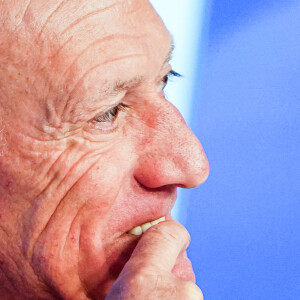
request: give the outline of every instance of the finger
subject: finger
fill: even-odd
[[[144,234],[135,249],[130,259],[125,267],[126,269],[135,267],[144,268],[155,268],[164,271],[171,271],[175,265],[178,255],[188,247],[190,241],[190,237],[186,229],[178,223],[174,221],[166,221],[152,227],[147,231]]]

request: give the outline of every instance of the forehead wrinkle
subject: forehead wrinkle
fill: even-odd
[[[47,25],[51,18],[55,16],[58,12],[68,0],[63,0],[58,4],[60,5],[57,5],[53,12],[48,16],[45,22],[40,31],[38,36],[40,37],[42,34]]]
[[[25,17],[28,11],[31,4],[32,0],[29,0],[27,4],[22,17],[20,23],[23,23]]]
[[[62,44],[61,44],[55,52],[56,53],[54,53],[49,57],[52,59],[53,59],[59,55],[59,54],[67,45],[68,44],[73,40],[73,36],[71,36]]]
[[[129,54],[131,55],[126,55],[112,59],[106,61],[96,65],[91,68],[84,73],[80,79],[79,77],[79,79],[73,89],[72,89],[70,94],[74,93],[73,92],[76,88],[80,82],[82,82],[87,75],[94,70],[104,65],[118,61],[125,60],[123,59],[131,58],[146,57],[146,55],[144,54]]]
[[[106,61],[96,65],[91,68],[84,73],[79,79],[71,90],[68,97],[63,110],[63,115],[65,114],[67,109],[68,109],[69,103],[71,99],[74,92],[81,82],[83,82],[84,78],[91,72],[98,68],[107,64],[131,58],[146,57],[146,55],[144,54],[133,54],[129,55],[126,55],[112,59]],[[114,87],[110,92],[106,91],[106,95],[114,95],[117,91],[119,92],[123,90],[130,85],[130,81],[131,81],[132,84],[135,80],[125,81],[125,82],[118,81],[114,83]],[[137,81],[136,84],[138,83]]]
[[[98,44],[113,40],[114,39],[120,39],[124,38],[137,39],[141,38],[143,36],[136,36],[124,34],[112,34],[107,36],[96,40],[91,43],[80,52],[76,57],[70,64],[69,66],[63,74],[62,77],[64,77],[69,70],[76,64],[80,57],[84,55],[87,51]]]
[[[122,1],[118,1],[106,7],[99,9],[98,9],[87,14],[79,18],[73,22],[61,32],[61,35],[63,35],[74,27],[90,17],[94,16],[98,14],[100,14],[109,10],[113,8],[118,5],[120,5]]]

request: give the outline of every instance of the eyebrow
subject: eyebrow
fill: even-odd
[[[140,84],[143,81],[144,77],[142,76],[138,76],[134,78],[129,80],[123,81],[117,81],[112,89],[112,93],[119,93],[121,92],[129,89]]]
[[[163,64],[163,65],[167,63],[169,63],[172,58],[172,55],[175,49],[175,46],[173,38],[171,36],[171,45],[169,51]]]
[[[143,81],[144,77],[142,76],[138,76],[134,78],[129,80],[123,81],[117,81],[109,93],[114,95],[127,90],[134,87],[138,85]],[[172,55],[175,48],[175,44],[174,43],[173,38],[171,38],[171,44],[168,52],[163,62],[162,67],[166,64],[169,63],[172,58]]]

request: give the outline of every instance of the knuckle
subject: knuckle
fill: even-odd
[[[185,282],[185,286],[184,289],[186,294],[185,299],[188,300],[204,300],[204,297],[202,292],[198,286],[191,282]]]
[[[174,290],[176,286],[175,284],[172,285],[167,275],[159,272],[157,273],[142,269],[138,271],[124,274],[120,284],[118,286],[117,294],[122,295],[122,299],[134,299],[138,300],[145,299],[174,299],[172,296],[177,293]]]
[[[136,269],[131,272],[131,273],[127,275],[126,281],[131,290],[139,290],[143,288],[147,285],[148,286],[153,286],[158,280],[161,276],[160,274],[152,271],[145,267],[141,267],[140,269]]]

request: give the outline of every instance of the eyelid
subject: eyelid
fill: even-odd
[[[106,109],[106,110],[99,113],[88,121],[89,122],[94,121],[109,113],[113,110],[117,108],[121,108],[119,109],[121,110],[126,107],[126,105],[122,103],[117,103],[119,104],[116,104]]]
[[[117,116],[118,112],[118,107],[116,107],[118,106],[114,107],[105,112],[98,117],[94,119],[95,121],[100,122],[109,122],[110,120],[110,118],[115,118]],[[104,120],[101,120],[102,119]]]
[[[100,121],[101,118],[106,119],[104,118],[109,118],[108,114],[112,115],[113,119],[112,121],[111,119],[112,124],[118,116],[118,115],[120,111],[124,111],[130,108],[131,108],[131,106],[124,103],[120,103],[116,105],[106,110],[106,111],[95,117],[90,121],[92,121],[100,123],[103,122],[103,123],[111,121],[110,120],[106,120]]]

